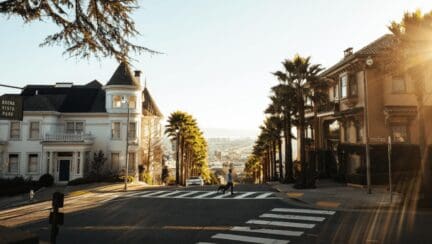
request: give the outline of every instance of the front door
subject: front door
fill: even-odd
[[[60,165],[59,176],[59,181],[69,181],[69,174],[70,160],[61,160],[59,161]]]

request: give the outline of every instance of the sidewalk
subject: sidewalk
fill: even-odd
[[[90,193],[101,193],[123,191],[124,183],[93,183],[91,184],[86,184],[73,186],[61,185],[55,185],[51,187],[46,188],[42,188],[35,192],[33,200],[29,200],[29,193],[21,194],[16,196],[10,197],[0,197],[0,210],[41,202],[51,200],[52,198],[52,194],[57,191],[64,193],[66,198],[69,197],[73,197]],[[132,191],[139,190],[150,187],[158,187],[156,186],[148,185],[144,183],[137,182],[128,184],[128,190]]]
[[[282,184],[278,182],[268,182],[272,187],[282,194],[283,198],[302,205],[306,205],[310,207],[335,209],[336,210],[370,209],[387,208],[396,208],[400,206],[401,202],[401,194],[393,192],[392,202],[390,204],[390,195],[385,186],[373,186],[372,190],[372,194],[367,194],[366,189],[360,187],[350,186],[346,184],[338,183],[330,179],[323,179],[325,180],[320,180],[316,183],[317,187],[316,189],[297,189],[293,188],[293,184]]]

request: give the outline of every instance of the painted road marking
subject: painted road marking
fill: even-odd
[[[275,221],[257,220],[250,220],[245,223],[250,224],[264,225],[277,226],[287,227],[302,228],[311,229],[316,225],[314,224],[309,224],[301,223],[289,222]]]
[[[278,212],[282,212],[297,213],[315,214],[329,215],[333,215],[335,212],[336,211],[321,210],[305,209],[287,208],[275,208],[270,211]]]
[[[272,214],[263,214],[259,216],[261,217],[259,218],[275,218],[280,219],[299,220],[303,220],[310,221],[321,222],[325,220],[325,218],[323,217],[306,216],[294,215],[290,215]]]
[[[225,194],[221,194],[217,196],[213,197],[213,199],[221,199],[229,196],[231,195],[227,193]]]
[[[167,192],[168,191],[155,191],[157,192],[153,192],[148,194],[140,195],[140,197],[147,197],[156,195]]]
[[[167,193],[161,195],[155,196],[159,198],[160,197],[165,197],[177,194],[178,193],[180,192],[178,191],[175,191]]]
[[[290,231],[286,230],[270,229],[261,228],[257,229],[252,229],[249,227],[234,226],[231,230],[232,231],[248,232],[255,233],[260,233],[277,235],[292,236],[300,236],[305,232],[299,231]]]
[[[181,198],[192,195],[199,192],[200,191],[189,191],[191,192],[187,192],[184,194],[173,197],[175,198]]]
[[[257,192],[248,192],[244,193],[233,198],[236,199],[241,199],[246,197],[247,196],[255,194]]]
[[[192,198],[204,198],[204,197],[212,195],[218,193],[214,191],[210,191],[212,192],[208,192],[194,197]]]
[[[268,192],[270,193],[264,193],[254,198],[260,199],[265,198],[273,194],[273,192]]]
[[[236,241],[246,242],[251,243],[270,244],[286,244],[290,242],[287,240],[282,240],[266,238],[257,237],[245,236],[241,235],[225,234],[220,234],[220,233],[215,235],[211,237],[215,239],[222,239]]]

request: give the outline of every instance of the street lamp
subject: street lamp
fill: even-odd
[[[374,64],[373,60],[370,56],[365,60],[366,68],[364,72],[364,114],[363,119],[364,117],[365,137],[365,148],[366,166],[367,188],[367,193],[371,195],[371,171],[370,158],[369,137],[368,111],[367,80],[367,68],[368,68]]]
[[[128,99],[124,96],[122,98],[122,104],[126,104],[127,108],[127,115],[126,134],[126,141],[125,160],[125,172],[124,187],[124,191],[127,191],[128,175],[128,159],[129,153],[128,155],[129,139],[129,132],[128,134],[129,126],[129,115],[130,111],[129,107],[129,103]]]
[[[177,128],[175,129],[176,135],[176,183],[178,186],[179,182],[179,139],[180,135],[179,137],[180,132],[179,128]]]

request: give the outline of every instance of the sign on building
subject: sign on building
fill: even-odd
[[[18,120],[22,121],[23,117],[23,105],[22,96],[18,95],[2,95],[4,96],[0,96],[0,120]]]

